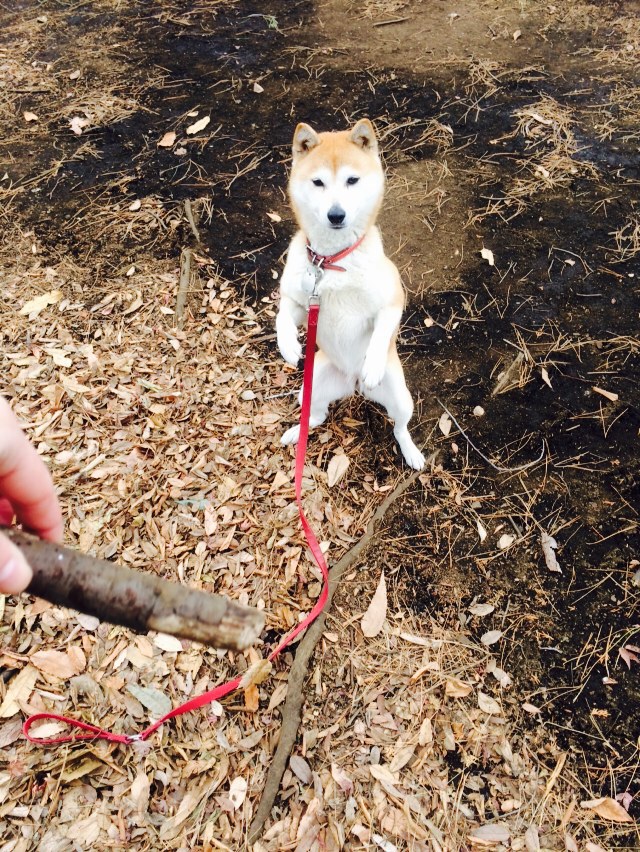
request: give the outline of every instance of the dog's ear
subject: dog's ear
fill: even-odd
[[[319,144],[319,139],[318,135],[311,126],[305,123],[299,123],[295,129],[292,146],[292,153],[294,159],[307,153]]]
[[[377,141],[374,127],[369,119],[360,119],[352,129],[350,135],[351,141],[366,151],[377,152]]]

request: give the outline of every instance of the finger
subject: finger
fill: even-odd
[[[48,469],[18,425],[10,423],[0,438],[0,493],[11,505],[19,521],[41,537],[57,541],[61,540],[63,528],[61,512]]]
[[[14,546],[4,535],[0,534],[0,594],[17,594],[26,589],[32,578],[32,571],[19,549]]]
[[[15,513],[9,501],[1,497],[0,498],[0,525],[7,526],[11,524],[13,520]]]

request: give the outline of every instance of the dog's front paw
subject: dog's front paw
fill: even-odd
[[[386,369],[386,352],[382,355],[379,353],[372,353],[370,352],[366,355],[363,367],[361,377],[362,382],[365,388],[372,389],[378,386],[381,382],[384,376]]]
[[[284,445],[288,445],[297,443],[299,438],[300,431],[300,427],[301,426],[297,425],[290,428],[281,436],[280,443]]]
[[[291,365],[296,366],[302,354],[302,347],[300,342],[297,338],[297,333],[283,333],[278,334],[278,347],[285,361]]]

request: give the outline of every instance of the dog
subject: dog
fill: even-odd
[[[285,361],[295,366],[303,353],[297,330],[305,324],[311,295],[320,299],[320,307],[309,426],[314,428],[325,421],[330,403],[359,391],[368,399],[382,405],[394,423],[394,434],[406,463],[414,469],[422,469],[426,461],[409,434],[408,426],[414,407],[395,344],[405,301],[404,291],[397,268],[385,254],[376,221],[383,197],[385,180],[374,127],[368,119],[360,119],[350,130],[318,133],[306,123],[297,124],[293,138],[289,198],[300,229],[290,243],[280,285],[280,304],[276,320],[277,344]],[[298,442],[300,426],[294,426],[285,432],[280,440],[284,445]]]

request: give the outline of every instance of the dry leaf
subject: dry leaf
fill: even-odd
[[[406,746],[401,748],[394,754],[390,764],[390,768],[391,772],[396,772],[403,768],[411,759],[414,756],[415,750],[414,746]]]
[[[0,708],[0,718],[8,718],[14,715],[20,711],[20,702],[28,702],[30,696],[32,692],[39,675],[37,669],[30,665],[26,665],[10,682],[5,696]]]
[[[3,749],[10,745],[22,737],[22,723],[21,719],[16,719],[3,723],[0,727],[0,749]]]
[[[308,785],[313,782],[313,777],[311,769],[307,761],[301,755],[292,755],[290,758],[289,763],[291,770],[303,784]]]
[[[469,684],[456,678],[448,678],[445,685],[445,695],[452,697],[457,697],[462,698],[468,696],[472,691],[473,687]]]
[[[287,693],[288,684],[286,681],[278,684],[271,695],[268,707],[268,712],[272,711],[284,701]]]
[[[469,840],[476,845],[491,847],[489,846],[500,843],[507,844],[510,839],[510,833],[507,826],[500,824],[488,824],[474,829],[469,836]]]
[[[387,784],[395,785],[397,782],[397,778],[393,775],[388,767],[384,765],[374,764],[369,766],[369,771],[373,778]]]
[[[491,715],[502,715],[502,708],[498,702],[490,696],[480,690],[478,693],[478,705],[481,710]]]
[[[579,852],[578,846],[575,840],[571,834],[565,833],[564,839],[565,847],[565,852]]]
[[[157,143],[158,147],[171,148],[174,144],[178,135],[174,131],[170,131],[165,133],[161,139]]]
[[[159,719],[168,713],[172,708],[171,698],[165,693],[151,686],[143,687],[133,683],[129,683],[126,688],[152,715],[155,719]]]
[[[377,833],[373,833],[371,838],[378,848],[379,848],[384,852],[398,852],[398,847],[390,841],[386,839]]]
[[[78,661],[74,659],[66,652],[51,650],[41,650],[31,654],[30,661],[35,667],[49,675],[62,679],[68,679],[78,674],[84,669],[84,664],[78,669]]]
[[[618,400],[619,398],[618,394],[603,389],[596,386],[592,386],[592,391],[604,397],[610,401],[614,402]]]
[[[525,834],[525,847],[528,852],[540,852],[541,847],[540,846],[539,834],[537,826],[533,825],[530,825]]]
[[[486,260],[490,266],[494,266],[494,257],[493,252],[489,249],[483,247],[480,253],[482,258]]]
[[[50,305],[57,303],[61,299],[63,294],[60,290],[53,290],[36,297],[31,300],[26,302],[20,310],[20,315],[29,315],[30,320],[34,318],[44,309]]]
[[[631,669],[631,664],[634,662],[640,664],[640,658],[634,652],[639,649],[632,645],[628,645],[619,648],[619,654],[626,664],[629,669]]]
[[[173,817],[164,820],[161,825],[160,832],[160,837],[165,840],[172,839],[179,830],[183,822],[194,812],[203,796],[207,793],[211,793],[217,784],[212,784],[210,778],[205,778],[199,787],[187,791],[183,797],[176,813]],[[226,763],[222,761],[225,772],[225,776],[228,765],[228,758]]]
[[[343,478],[347,471],[350,463],[350,459],[344,453],[340,453],[333,456],[329,462],[327,470],[327,482],[329,487],[332,487],[336,484]]]
[[[56,366],[71,367],[73,362],[68,356],[67,352],[63,349],[51,348],[45,348],[44,350],[52,359]]]
[[[471,614],[479,617],[483,617],[488,615],[492,613],[495,608],[493,605],[486,603],[478,603],[469,607],[468,610]]]
[[[554,537],[550,536],[546,531],[541,531],[541,544],[547,568],[551,571],[561,573],[561,569],[557,560],[555,552],[557,548],[557,543]]]
[[[502,638],[503,632],[499,630],[490,630],[485,633],[481,636],[480,640],[483,645],[489,646],[496,643]]]
[[[82,135],[83,130],[90,125],[89,119],[79,116],[73,116],[69,121],[71,129],[75,135]]]
[[[487,664],[487,672],[493,675],[503,689],[509,689],[512,684],[512,678],[508,673],[496,665],[495,661],[492,657]]]
[[[449,435],[452,426],[452,422],[449,416],[446,412],[443,412],[439,419],[438,424],[440,430],[445,437]]]
[[[41,724],[32,726],[30,729],[30,735],[35,738],[45,740],[57,736],[67,729],[66,723],[55,722],[45,722]]]
[[[150,794],[150,782],[146,774],[143,770],[139,770],[137,775],[132,784],[129,792],[129,796],[136,809],[137,813],[141,815],[147,811]]]
[[[376,591],[367,610],[364,615],[361,621],[361,628],[364,636],[368,638],[374,638],[381,630],[385,620],[387,611],[387,597],[385,577],[383,570]]]
[[[123,312],[123,317],[131,314],[138,310],[143,304],[142,296],[139,294],[134,300]]]
[[[263,682],[270,676],[272,669],[272,664],[270,660],[266,659],[260,659],[251,665],[249,669],[243,674],[240,687],[245,689],[251,684],[259,684]]]
[[[433,740],[433,733],[431,719],[427,716],[422,722],[420,727],[419,734],[419,745],[424,746],[430,744]]]
[[[259,703],[260,699],[259,694],[259,690],[256,684],[249,684],[244,691],[244,705],[246,710],[251,713],[257,712],[259,708]]]
[[[237,810],[243,803],[245,799],[248,785],[245,778],[238,776],[232,780],[229,790],[229,798],[233,804],[234,810]]]
[[[187,135],[193,135],[199,132],[205,128],[210,122],[210,116],[206,116],[191,124],[186,130]]]
[[[623,806],[610,797],[603,797],[598,799],[583,801],[579,804],[582,808],[592,810],[601,818],[617,822],[633,822],[632,818],[624,808]]]
[[[162,633],[158,633],[153,639],[153,644],[155,645],[163,651],[170,653],[177,653],[183,651],[182,643],[178,637]]]
[[[333,762],[331,768],[331,775],[344,794],[350,795],[353,791],[353,783],[351,779],[343,769]]]

